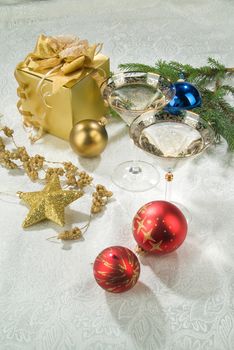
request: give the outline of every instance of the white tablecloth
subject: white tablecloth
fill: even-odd
[[[153,64],[156,59],[177,60],[199,65],[204,64],[208,55],[218,59],[228,66],[234,66],[233,18],[234,14],[234,4],[232,0],[148,0],[142,1],[102,0],[56,0],[46,1],[0,0],[0,72],[1,112],[5,115],[3,122],[15,128],[18,143],[28,146],[32,153],[40,153],[53,160],[71,160],[94,175],[96,183],[101,182],[113,190],[115,195],[104,214],[93,222],[83,241],[65,246],[48,242],[47,238],[56,234],[58,228],[51,223],[38,224],[25,231],[20,227],[28,209],[9,198],[8,202],[0,199],[0,350],[70,350],[74,349],[119,350],[141,349],[148,350],[230,350],[234,348],[234,275],[233,260],[234,256],[233,213],[234,186],[233,179],[233,156],[228,154],[225,142],[213,149],[197,160],[188,164],[176,173],[173,194],[175,200],[182,202],[190,208],[193,216],[186,241],[178,251],[163,257],[145,257],[142,261],[140,281],[130,292],[119,295],[106,294],[95,282],[92,271],[92,264],[97,254],[106,247],[112,245],[122,245],[134,250],[135,244],[131,231],[131,221],[137,209],[148,201],[163,198],[163,174],[160,170],[161,180],[157,188],[145,193],[128,193],[117,188],[110,182],[110,173],[119,162],[131,159],[136,152],[140,159],[152,161],[145,154],[130,147],[127,129],[122,122],[116,121],[108,126],[109,140],[108,146],[100,159],[91,160],[77,159],[67,143],[48,135],[31,147],[21,124],[20,116],[16,108],[16,83],[13,75],[14,67],[34,46],[37,36],[43,32],[47,34],[75,34],[94,42],[99,41],[104,42],[104,53],[111,57],[112,70],[116,70],[118,63],[138,61]],[[27,191],[40,189],[42,185],[30,183],[26,177],[0,168],[0,191],[13,192],[19,190]],[[67,227],[85,220],[88,213],[86,203],[81,200],[72,204],[66,212]]]

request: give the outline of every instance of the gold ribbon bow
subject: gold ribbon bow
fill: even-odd
[[[87,40],[80,40],[79,38],[72,36],[46,36],[41,34],[38,39],[36,46],[33,52],[27,55],[24,61],[18,64],[15,74],[17,81],[17,69],[22,69],[26,68],[34,72],[43,73],[44,75],[38,85],[38,90],[40,90],[46,77],[50,77],[52,84],[52,94],[57,92],[59,88],[73,81],[77,81],[83,74],[85,70],[95,68],[94,63],[94,58],[102,50],[102,44],[98,43],[90,46]],[[23,110],[21,101],[19,101],[17,106],[24,119],[24,125],[36,127],[39,130],[36,136],[30,137],[33,142],[40,138],[43,132],[43,123],[46,113],[44,113],[42,117],[34,116],[29,112]],[[18,90],[18,94],[20,98],[24,98],[24,86],[19,82],[20,86]],[[45,102],[44,98],[43,101],[45,106],[49,107]]]
[[[53,87],[52,92],[54,93],[62,86],[73,80],[79,79],[84,68],[93,68],[94,57],[99,53],[102,47],[101,43],[90,46],[87,40],[80,40],[79,38],[72,36],[46,36],[42,34],[39,37],[34,51],[27,56],[24,61],[19,64],[17,68],[27,68],[32,71],[47,74],[51,72],[50,77],[53,73]],[[57,68],[56,75],[54,75],[56,70]]]

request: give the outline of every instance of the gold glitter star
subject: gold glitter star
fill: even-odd
[[[162,251],[162,248],[160,246],[163,241],[161,240],[160,242],[156,243],[155,243],[151,241],[149,243],[151,244],[152,248],[151,247],[150,251],[156,250],[154,249],[161,251]]]
[[[24,221],[22,225],[24,228],[28,227],[45,219],[48,219],[56,223],[61,226],[64,226],[65,223],[64,212],[65,207],[83,195],[83,191],[67,190],[68,191],[62,190],[58,175],[54,175],[42,191],[25,193],[23,192],[18,192],[19,198],[23,200],[30,208],[29,212]]]

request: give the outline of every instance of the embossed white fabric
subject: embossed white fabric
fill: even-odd
[[[104,214],[94,220],[83,241],[64,245],[51,243],[46,239],[60,231],[55,224],[45,222],[23,231],[21,224],[28,209],[10,197],[0,200],[0,350],[131,350],[135,349],[154,350],[234,350],[234,256],[233,213],[234,207],[233,156],[227,152],[227,146],[224,142],[176,172],[172,198],[183,203],[191,210],[193,217],[185,243],[175,252],[167,256],[142,258],[140,282],[129,292],[119,295],[108,294],[97,285],[93,277],[92,264],[97,254],[106,247],[112,245],[122,245],[134,250],[135,244],[131,231],[131,221],[137,209],[146,202],[163,198],[163,173],[159,168],[161,180],[157,188],[145,193],[127,193],[111,184],[110,173],[119,162],[137,157],[152,162],[144,153],[131,146],[126,127],[121,121],[113,121],[108,127],[109,143],[101,158],[92,160],[77,159],[67,143],[48,135],[31,147],[21,124],[21,118],[16,107],[16,84],[13,74],[15,66],[34,46],[37,36],[43,32],[49,35],[74,34],[94,42],[104,42],[104,53],[111,57],[112,70],[116,70],[118,63],[139,61],[152,65],[157,58],[176,60],[199,65],[204,64],[208,55],[218,59],[228,66],[234,66],[234,49],[233,32],[234,4],[233,0],[146,0],[142,1],[106,0],[56,0],[46,1],[0,0],[0,75],[1,111],[4,115],[3,122],[15,128],[17,143],[28,146],[32,153],[40,153],[52,160],[71,160],[94,175],[96,183],[103,183],[114,191],[115,195]],[[0,168],[0,191],[26,191],[42,189],[40,184],[33,184],[19,172],[10,171]],[[66,213],[67,227],[84,222],[88,214],[88,204],[82,199],[70,206]]]

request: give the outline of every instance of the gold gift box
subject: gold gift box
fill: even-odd
[[[20,108],[24,115],[28,113],[33,116],[43,116],[43,130],[53,135],[68,141],[71,129],[78,121],[90,118],[98,120],[106,113],[106,108],[100,92],[100,84],[110,76],[110,69],[109,58],[101,54],[97,54],[94,58],[92,68],[85,68],[84,73],[75,81],[71,81],[65,85],[60,87],[56,92],[52,92],[53,75],[45,78],[43,73],[33,71],[28,68],[17,68],[15,74],[17,80],[19,84],[18,94],[20,98]],[[39,88],[39,83],[44,78],[43,85]],[[23,85],[23,93],[19,90]],[[37,126],[37,122],[35,117],[35,126]]]

